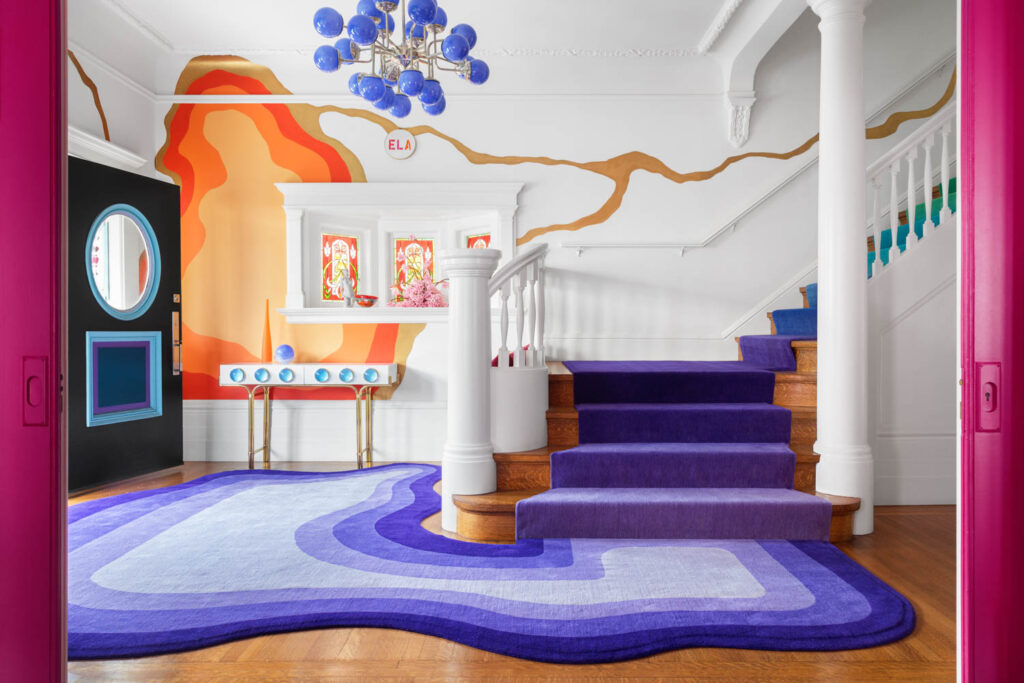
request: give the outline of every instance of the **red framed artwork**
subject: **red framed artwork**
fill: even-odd
[[[480,233],[482,234],[471,235],[467,236],[466,248],[474,248],[478,249],[489,248],[491,243],[491,237],[490,233]]]
[[[396,285],[400,288],[411,282],[427,276],[434,281],[434,239],[418,239],[414,237],[408,238],[396,238],[394,244],[394,259],[395,279]]]
[[[323,301],[344,301],[344,295],[343,282],[346,277],[351,277],[353,284],[353,292],[359,292],[359,268],[358,264],[359,252],[358,238],[353,236],[323,233],[321,237],[321,297]]]

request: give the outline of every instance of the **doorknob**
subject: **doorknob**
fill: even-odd
[[[48,359],[44,357],[36,357],[24,356],[23,361],[23,426],[46,426],[48,422],[47,403],[47,387]]]
[[[181,374],[182,370],[182,346],[180,324],[180,312],[173,310],[171,323],[172,329],[172,374],[176,376]]]

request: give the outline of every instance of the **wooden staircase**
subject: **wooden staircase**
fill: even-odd
[[[550,453],[578,446],[578,416],[574,406],[573,376],[560,362],[549,362],[549,409],[547,413],[548,447],[517,453],[496,453],[494,457],[497,467],[497,489],[495,493],[479,495],[458,495],[453,498],[458,511],[457,534],[467,540],[486,542],[515,542],[515,506],[518,501],[550,488]],[[797,371],[776,373],[774,403],[792,411],[791,448],[797,456],[794,487],[807,493],[815,492],[815,469],[820,457],[812,451],[816,437],[817,361],[817,341],[793,341],[797,364]],[[831,501],[833,506],[830,540],[834,542],[849,540],[852,536],[853,514],[860,506],[859,499],[818,494]]]

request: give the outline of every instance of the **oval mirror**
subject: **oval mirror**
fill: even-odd
[[[105,209],[94,221],[86,243],[86,265],[93,294],[104,309],[115,318],[129,320],[141,316],[151,305],[159,284],[160,262],[159,252],[152,227],[141,213],[131,206],[120,204]]]

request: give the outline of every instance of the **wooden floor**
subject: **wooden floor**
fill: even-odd
[[[900,642],[872,649],[825,653],[698,649],[680,650],[629,662],[600,665],[547,665],[496,655],[433,637],[391,630],[358,628],[332,629],[258,637],[187,653],[130,660],[69,662],[69,681],[168,681],[372,681],[376,683],[400,681],[820,681],[860,683],[870,681],[951,681],[955,679],[955,510],[954,506],[876,507],[876,532],[839,545],[846,553],[901,592],[911,601],[917,612],[916,632]],[[188,463],[184,466],[73,496],[71,503],[127,492],[181,483],[209,473],[245,467],[242,463]],[[314,471],[353,469],[342,463],[275,464],[275,468]]]

